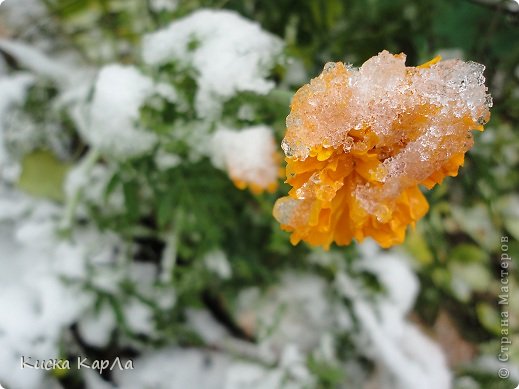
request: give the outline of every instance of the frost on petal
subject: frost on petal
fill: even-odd
[[[287,182],[293,187],[288,196],[278,200],[273,213],[285,230],[292,232],[291,241],[295,244],[301,240],[328,248],[332,242],[342,245],[349,244],[353,238],[360,242],[367,236],[373,237],[383,248],[403,242],[407,226],[415,224],[428,211],[428,204],[419,188],[420,184],[429,189],[442,182],[445,176],[455,176],[464,160],[464,155],[473,145],[471,130],[483,130],[483,125],[489,120],[492,101],[484,82],[483,65],[459,60],[439,61],[439,57],[419,67],[405,67],[405,54],[393,55],[385,51],[367,61],[358,69],[339,63],[328,63],[321,74],[296,92],[291,104],[291,111],[287,118],[287,130],[281,146],[287,157]]]
[[[272,129],[266,126],[254,126],[238,130],[229,129],[221,127],[214,134],[211,141],[211,155],[213,163],[216,167],[226,170],[238,189],[243,189],[248,186],[255,193],[266,190],[271,191],[276,190],[279,173],[279,160],[273,135]]]
[[[197,112],[200,117],[210,118],[219,114],[223,102],[239,92],[247,91],[265,94],[275,85],[266,79],[268,72],[282,49],[282,43],[280,39],[262,30],[258,24],[247,20],[232,11],[201,10],[172,23],[168,27],[144,37],[143,44],[143,58],[146,63],[152,65],[160,65],[171,62],[175,62],[186,68],[191,67],[195,70],[198,89],[195,99]]]
[[[144,102],[153,92],[153,82],[133,67],[118,65],[108,65],[101,70],[97,79],[92,102],[89,108],[88,123],[85,128],[80,127],[80,131],[87,141],[94,147],[109,155],[119,158],[125,158],[140,155],[150,150],[156,142],[156,137],[138,126],[139,111]]]

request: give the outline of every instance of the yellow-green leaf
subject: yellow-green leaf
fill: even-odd
[[[18,187],[29,194],[38,197],[45,198],[61,202],[64,200],[63,183],[67,172],[70,166],[58,160],[51,152],[43,150],[37,150],[25,156],[22,161],[22,171],[18,183]]]

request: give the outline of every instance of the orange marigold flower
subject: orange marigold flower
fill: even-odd
[[[211,154],[213,164],[217,167],[227,171],[236,187],[243,190],[248,187],[252,193],[259,194],[265,191],[272,193],[277,189],[280,172],[281,157],[276,149],[273,132],[271,128],[259,125],[238,130],[221,127],[213,134],[210,144],[213,150]]]
[[[296,92],[291,104],[291,111],[287,119],[287,129],[282,145],[286,155],[286,182],[292,186],[287,197],[279,198],[274,207],[274,215],[284,229],[291,232],[291,242],[296,245],[300,240],[327,248],[334,242],[339,245],[347,245],[354,239],[361,241],[369,235],[385,248],[403,242],[408,225],[413,225],[428,212],[428,203],[419,188],[420,183],[429,189],[443,180],[446,175],[455,176],[473,142],[470,129],[483,130],[483,124],[489,120],[492,101],[484,84],[483,65],[459,60],[440,61],[438,57],[419,67],[405,67],[405,54],[393,55],[384,51],[367,61],[358,69],[339,63],[328,63],[321,74]]]

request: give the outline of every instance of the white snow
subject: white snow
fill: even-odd
[[[155,85],[155,93],[159,96],[163,98],[167,101],[173,103],[177,103],[179,102],[179,98],[177,90],[172,86],[172,85],[165,82],[160,82]]]
[[[186,68],[193,68],[198,86],[196,97],[196,109],[199,117],[214,118],[220,113],[222,103],[239,92],[247,91],[265,94],[274,86],[273,82],[266,79],[268,72],[282,51],[282,40],[262,30],[258,24],[245,19],[234,12],[223,10],[200,10],[172,23],[162,30],[145,36],[143,42],[143,57],[146,64],[159,65],[171,62],[175,62]]]
[[[419,283],[417,277],[412,271],[408,262],[403,258],[394,254],[381,255],[380,252],[374,251],[375,243],[370,240],[365,243],[361,246],[364,256],[363,260],[358,262],[358,268],[368,271],[374,274],[385,289],[387,299],[397,309],[399,313],[403,315],[411,310],[419,291]]]
[[[283,382],[284,374],[280,369],[268,369],[259,365],[242,361],[244,362],[238,362],[229,368],[226,375],[226,384],[225,389],[259,389],[282,388],[294,388],[293,386]]]
[[[54,224],[49,221],[56,216],[57,209],[46,202],[25,202],[23,194],[8,195],[0,187],[0,196],[3,200],[2,207],[11,207],[20,213],[0,212],[4,217],[0,222],[0,269],[0,282],[2,286],[0,292],[0,377],[7,386],[18,387],[39,387],[42,377],[42,370],[20,370],[20,359],[22,355],[45,359],[60,356],[58,342],[67,326],[71,324],[89,301],[88,297],[78,293],[74,288],[69,288],[60,280],[61,275],[66,275],[68,263],[79,264],[83,260],[84,248],[65,242],[56,242],[53,233]],[[61,256],[65,252],[69,253],[67,257]]]
[[[411,389],[419,387],[425,389],[449,389],[451,385],[451,375],[446,363],[446,359],[439,346],[421,332],[417,326],[407,320],[406,316],[414,303],[418,290],[418,282],[407,261],[393,252],[383,254],[375,248],[371,241],[360,246],[364,256],[363,260],[358,262],[358,268],[374,273],[385,289],[386,294],[378,297],[375,301],[358,285],[358,281],[344,272],[339,273],[336,280],[337,290],[345,297],[352,300],[354,314],[361,325],[361,332],[356,338],[357,346],[366,356],[375,361],[380,369],[380,387],[384,389]]]
[[[214,166],[227,171],[232,179],[255,185],[263,189],[275,184],[279,175],[279,167],[276,151],[277,147],[274,138],[272,129],[266,126],[260,125],[256,126],[243,128],[241,130],[231,129],[221,126],[213,135],[210,144],[211,149],[210,154]]]
[[[160,170],[167,170],[176,167],[181,164],[182,158],[177,154],[169,153],[162,149],[159,149],[156,153],[154,157],[155,163]]]
[[[152,352],[146,353],[134,361],[134,366],[138,366],[138,369],[122,371],[114,370],[115,381],[119,388],[138,389],[144,388],[165,389],[180,389],[193,388],[216,389],[297,389],[308,387],[287,375],[285,370],[280,368],[269,368],[256,363],[233,359],[226,353],[207,350],[170,347]]]
[[[106,304],[101,306],[98,312],[89,312],[82,317],[78,324],[78,329],[82,339],[89,344],[96,347],[103,347],[108,344],[112,332],[116,326],[116,319],[112,307]]]
[[[25,43],[12,40],[0,40],[0,49],[15,58],[18,63],[24,68],[30,71],[36,75],[51,79],[59,85],[71,85],[78,77],[78,68],[75,69],[70,65],[61,60],[52,59],[39,50]]]
[[[213,345],[224,339],[229,338],[229,334],[225,328],[214,319],[208,311],[199,309],[190,309],[186,311],[187,321],[192,329],[208,344]]]
[[[64,186],[66,196],[70,198],[76,195],[76,193],[81,192],[81,202],[76,210],[76,216],[86,216],[87,212],[84,205],[91,204],[101,207],[108,213],[116,213],[124,210],[124,197],[121,188],[115,188],[105,201],[105,191],[108,183],[116,171],[116,167],[107,163],[103,164],[97,164],[89,167],[87,161],[85,160],[76,164],[69,170],[65,179]]]
[[[0,89],[1,93],[0,97],[0,117],[2,117],[11,104],[20,104],[24,101],[27,89],[34,81],[34,76],[27,73],[16,73],[9,76],[4,76],[0,78]]]
[[[286,65],[287,67],[286,71],[286,75],[283,81],[287,85],[299,87],[305,83],[306,83],[309,78],[308,73],[305,68],[302,60],[293,58],[288,59]]]
[[[279,284],[262,293],[256,288],[243,289],[238,296],[236,317],[241,326],[258,336],[260,353],[268,358],[281,361],[292,353],[300,353],[304,355],[312,352],[318,348],[323,337],[328,333],[335,331],[335,323],[334,306],[326,296],[326,282],[321,278],[312,274],[290,272],[283,274]],[[300,363],[297,369],[302,369],[305,363]],[[304,379],[309,378],[303,373]]]
[[[120,388],[135,389],[149,388],[160,389],[182,389],[191,388],[220,389],[224,388],[224,375],[229,363],[229,357],[217,352],[191,349],[169,348],[148,353],[136,359],[134,364],[139,369],[122,371],[114,370],[116,382]]]
[[[141,73],[134,67],[112,64],[101,69],[96,82],[93,100],[89,110],[87,127],[79,129],[90,145],[98,149],[106,155],[118,158],[126,158],[142,154],[150,150],[156,144],[156,135],[141,128],[136,123],[139,117],[139,110],[147,98],[153,94],[153,81]]]
[[[172,141],[187,145],[188,149],[188,155],[186,160],[193,163],[198,161],[202,158],[210,155],[211,127],[210,122],[201,120],[188,120],[178,119],[172,124],[171,129],[168,134]]]
[[[167,11],[171,12],[176,10],[179,4],[179,0],[150,0],[149,4],[152,9],[157,12],[163,11]]]
[[[34,77],[27,73],[20,73],[22,72],[7,76],[0,77],[0,177],[2,177],[4,168],[5,170],[5,165],[8,159],[4,141],[4,129],[3,131],[5,117],[12,105],[17,104],[21,104],[25,99],[27,90],[34,81]]]
[[[8,31],[19,31],[26,32],[32,28],[36,22],[41,22],[46,16],[46,7],[41,1],[35,0],[10,0],[2,4],[0,19],[2,27]]]
[[[204,261],[206,268],[212,272],[217,275],[222,279],[227,279],[231,278],[232,274],[232,270],[224,252],[221,250],[215,250],[208,253],[204,256]]]
[[[123,309],[126,323],[129,329],[135,333],[142,334],[151,334],[154,328],[153,318],[153,314],[150,307],[141,301],[135,298],[133,298],[124,303]]]

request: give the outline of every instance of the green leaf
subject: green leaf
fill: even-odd
[[[483,250],[479,247],[475,245],[471,244],[459,244],[453,249],[450,255],[450,260],[458,261],[464,263],[473,263],[477,262],[481,263],[487,261],[489,257],[488,253]]]
[[[483,203],[479,203],[469,208],[465,208],[454,206],[452,208],[452,214],[460,229],[472,237],[479,245],[488,250],[495,250],[499,245],[500,239],[500,235],[491,218],[488,208]]]
[[[501,198],[498,202],[498,206],[501,212],[503,220],[504,225],[507,230],[514,238],[519,240],[519,195],[512,194]]]
[[[60,202],[64,201],[63,183],[66,175],[71,166],[58,160],[50,151],[38,150],[26,155],[22,161],[22,172],[18,182],[18,187],[29,194],[37,197],[46,198]]]
[[[133,221],[138,219],[139,213],[139,203],[138,186],[135,181],[131,181],[123,183],[123,190],[125,203],[128,219]]]
[[[309,370],[314,374],[319,377],[320,380],[325,387],[334,387],[343,381],[345,377],[344,370],[339,366],[335,365],[328,361],[320,360],[311,355],[307,362]]]
[[[492,306],[487,303],[479,303],[476,307],[476,312],[479,320],[482,325],[488,330],[495,334],[499,334],[501,329],[500,322],[500,316],[497,310]]]
[[[417,228],[409,232],[405,244],[407,248],[414,258],[416,258],[421,264],[426,265],[433,263],[434,257],[428,245],[424,235],[421,230],[418,226]]]
[[[121,182],[120,177],[120,176],[116,171],[110,179],[106,187],[104,194],[104,201],[106,202],[110,196],[116,188]]]
[[[159,228],[163,228],[172,220],[174,208],[174,204],[170,196],[166,195],[161,196],[158,200],[157,215],[156,215],[159,227]]]
[[[481,264],[477,263],[468,263],[462,264],[458,262],[450,262],[449,269],[452,275],[451,288],[458,298],[463,301],[466,297],[470,297],[470,295],[473,291],[484,292],[488,290],[492,277],[489,270]]]

